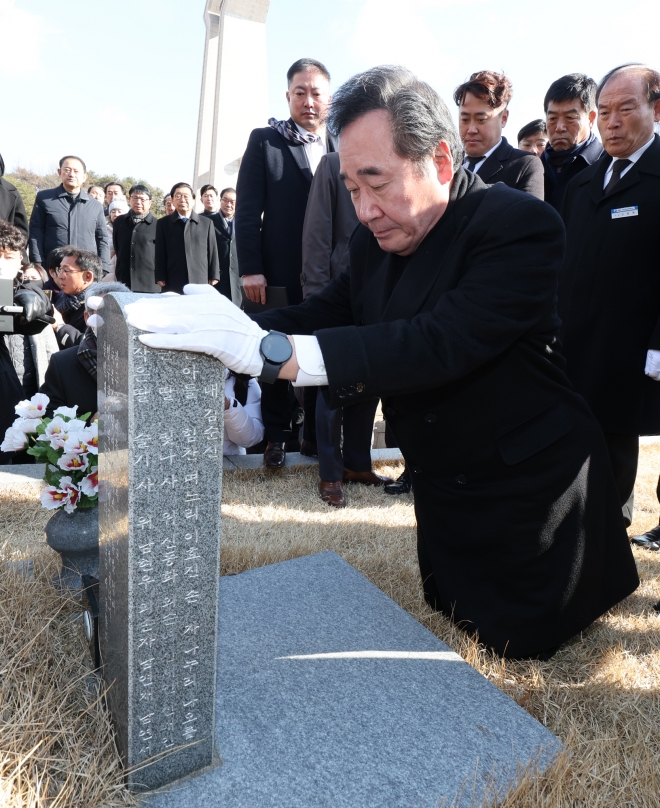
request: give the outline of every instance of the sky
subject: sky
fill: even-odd
[[[9,172],[18,165],[40,173],[54,170],[60,157],[67,153],[79,154],[95,172],[138,177],[165,188],[180,180],[192,181],[205,39],[202,0],[0,0],[0,83],[3,109],[0,115],[0,148]],[[267,23],[269,114],[279,118],[289,117],[285,99],[287,68],[302,56],[317,58],[328,67],[335,88],[353,74],[376,64],[403,64],[431,84],[453,110],[452,90],[476,70],[493,69],[507,73],[515,89],[505,134],[515,144],[517,131],[530,120],[543,116],[543,95],[552,81],[569,72],[585,72],[597,80],[615,65],[630,61],[645,62],[660,68],[657,40],[660,5],[656,0],[607,0],[593,4],[555,5],[506,0],[271,0]],[[234,80],[240,83],[244,65],[234,64]],[[251,87],[244,87],[246,110],[250,103]]]

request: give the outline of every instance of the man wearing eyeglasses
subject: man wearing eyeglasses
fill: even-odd
[[[97,255],[90,251],[68,245],[61,249],[63,256],[60,266],[54,271],[61,291],[54,304],[59,317],[56,313],[57,322],[55,326],[57,340],[61,350],[80,343],[86,329],[84,314],[85,310],[84,301],[86,289],[100,277],[101,263]]]
[[[220,194],[218,210],[218,197],[217,190],[211,185],[202,186],[201,193],[204,210],[201,215],[211,219],[215,228],[220,268],[220,281],[215,288],[240,307],[242,301],[241,288],[238,272],[238,263],[236,245],[234,234],[234,215],[236,207],[236,191],[232,188],[225,188]]]
[[[116,218],[113,224],[113,244],[116,256],[115,276],[118,281],[124,284],[134,292],[149,293],[160,293],[161,289],[155,282],[155,259],[156,219],[151,213],[152,194],[145,185],[139,184],[132,187],[129,192],[129,212]]]
[[[58,187],[38,192],[30,220],[29,247],[30,261],[45,266],[50,251],[57,247],[71,245],[94,253],[100,257],[105,274],[110,271],[110,254],[109,239],[102,205],[82,189],[87,179],[85,162],[80,158],[70,155],[60,159],[58,173],[62,182]]]

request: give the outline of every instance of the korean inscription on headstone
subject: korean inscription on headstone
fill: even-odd
[[[100,482],[100,637],[104,679],[110,686],[108,698],[130,787],[135,790],[156,788],[212,764],[213,753],[224,394],[224,367],[217,360],[194,353],[150,350],[138,340],[138,331],[127,324],[122,309],[138,295],[116,294],[106,296],[99,336]]]

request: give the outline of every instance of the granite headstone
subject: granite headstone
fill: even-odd
[[[137,339],[140,332],[127,324],[123,308],[143,295],[107,294],[98,333],[99,410],[100,414],[99,495],[100,604],[99,627],[103,675],[108,687],[108,698],[129,788],[136,791],[153,789],[214,764],[214,752],[222,452],[225,368],[216,360],[200,354],[150,350]]]

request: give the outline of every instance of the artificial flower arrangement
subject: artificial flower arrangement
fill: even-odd
[[[46,463],[44,478],[47,485],[41,492],[40,499],[43,506],[49,510],[61,509],[71,514],[78,508],[90,508],[96,506],[98,501],[98,425],[95,420],[89,427],[86,422],[92,413],[77,416],[77,407],[60,407],[54,410],[53,418],[44,417],[50,398],[39,392],[29,400],[22,401],[14,408],[18,418],[6,431],[0,450],[7,452],[24,450],[28,446],[27,453],[35,457],[37,461]]]

